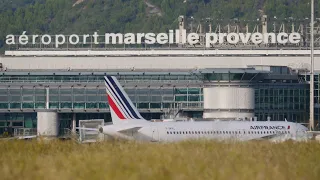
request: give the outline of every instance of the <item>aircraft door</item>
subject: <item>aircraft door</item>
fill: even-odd
[[[152,129],[152,140],[150,141],[155,142],[159,141],[159,132],[157,127],[156,126],[152,126],[151,131]]]

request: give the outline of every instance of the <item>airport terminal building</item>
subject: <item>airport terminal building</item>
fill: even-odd
[[[75,57],[61,56],[55,57],[5,56],[0,59],[1,66],[0,85],[0,131],[3,132],[7,127],[20,128],[37,128],[37,124],[42,117],[48,121],[53,121],[59,127],[58,132],[62,129],[74,129],[78,124],[79,120],[102,119],[106,122],[111,121],[104,82],[104,75],[112,75],[116,76],[138,109],[146,119],[172,118],[176,113],[180,117],[197,120],[228,119],[235,119],[282,120],[309,124],[309,75],[302,69],[295,69],[282,65],[270,65],[272,61],[277,62],[282,58],[284,62],[296,57],[265,57],[269,63],[261,66],[261,56],[257,64],[247,62],[256,57],[251,57],[244,60],[237,56],[231,57],[169,57],[163,56],[121,57]],[[235,61],[242,61],[242,66],[226,68],[231,58]],[[319,97],[318,73],[315,77],[315,94],[316,104]],[[319,109],[316,105],[315,112],[315,124],[319,124]],[[52,118],[45,115],[45,113],[54,114]]]
[[[268,25],[267,17],[263,16],[261,23],[257,21],[253,31],[271,32],[301,33],[302,41],[297,44],[266,44],[256,45],[248,43],[244,44],[220,44],[207,48],[202,41],[195,45],[182,44],[158,48],[144,44],[139,47],[124,46],[123,48],[116,48],[101,44],[95,45],[91,39],[90,45],[74,46],[68,43],[56,49],[55,44],[17,45],[8,46],[4,56],[0,56],[0,135],[9,127],[41,130],[45,131],[54,129],[54,134],[58,135],[62,129],[75,129],[80,120],[103,119],[106,123],[111,121],[104,82],[104,75],[112,75],[116,76],[142,115],[149,120],[153,119],[177,117],[198,120],[231,120],[252,119],[261,121],[274,120],[297,122],[309,125],[310,95],[310,46],[310,28],[307,22],[292,22],[292,27],[283,28],[289,24],[273,24],[272,30]],[[320,44],[317,40],[315,44],[314,105],[314,128],[319,130],[320,116],[320,89],[319,85],[320,65]],[[243,23],[235,21],[227,24],[217,24],[215,32],[238,33],[242,31],[251,32],[249,26],[241,27]],[[205,32],[214,32],[213,26],[209,24],[198,24],[200,40],[204,40]],[[179,31],[187,30],[193,33],[183,16],[179,18]],[[316,38],[320,38],[320,33],[315,33]]]

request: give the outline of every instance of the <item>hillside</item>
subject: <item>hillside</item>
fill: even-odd
[[[278,19],[290,17],[302,18],[309,17],[310,9],[309,0],[210,0],[67,0],[13,0],[9,1],[5,0],[0,0],[0,49],[4,44],[6,34],[21,34],[24,29],[29,34],[41,34],[48,33],[52,34],[61,33],[67,34],[74,33],[91,33],[95,31],[104,32],[145,32],[149,31],[156,32],[162,32],[177,27],[177,17],[180,15],[192,16],[197,19],[208,17],[215,19],[229,19],[236,18],[250,20],[257,19],[262,14],[268,14],[269,17],[277,16]],[[315,5],[317,10],[319,5]]]

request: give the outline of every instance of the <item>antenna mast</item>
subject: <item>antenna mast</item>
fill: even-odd
[[[310,31],[311,35],[311,39],[310,43],[311,51],[311,63],[310,80],[310,118],[309,127],[311,132],[314,128],[314,0],[311,0],[311,25],[310,23],[311,29]]]

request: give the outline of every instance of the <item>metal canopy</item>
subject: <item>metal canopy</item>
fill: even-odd
[[[227,73],[246,73],[250,74],[265,73],[271,73],[270,71],[266,71],[256,70],[252,68],[211,68],[209,69],[200,69],[196,71],[193,72],[195,73],[204,74],[217,73],[215,74],[220,73],[222,74]]]
[[[0,76],[1,75],[47,75],[51,76],[52,75],[70,75],[74,76],[81,75],[96,75],[100,76],[105,75],[168,75],[166,76],[173,75],[189,75],[192,73],[189,71],[130,71],[129,69],[126,71],[113,71],[109,70],[103,71],[66,71],[68,70],[60,71],[34,71],[24,71],[24,72],[19,70],[13,71],[9,71],[1,72]]]

